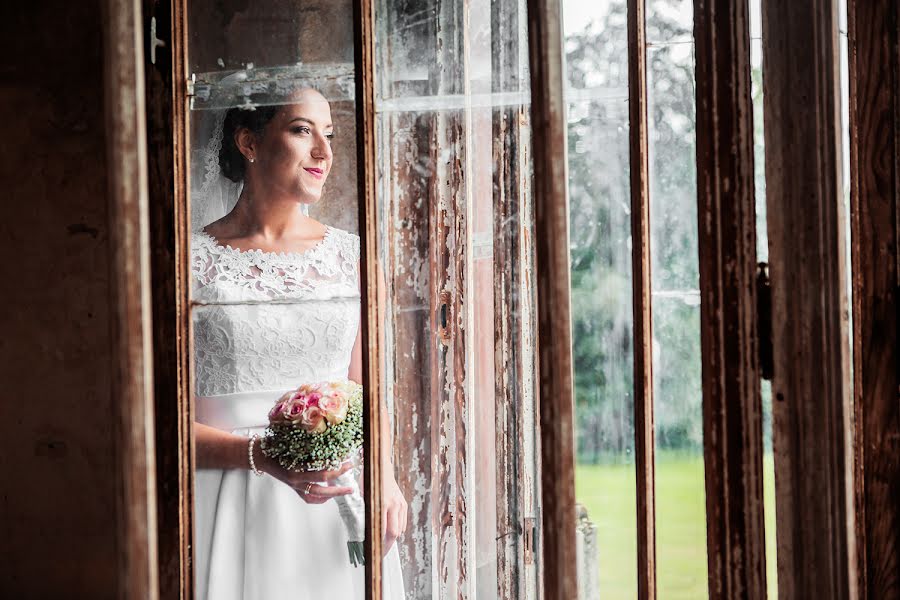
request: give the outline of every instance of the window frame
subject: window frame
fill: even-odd
[[[746,130],[749,111],[749,36],[733,27],[746,17],[746,3],[696,0],[698,109],[707,101],[713,112],[698,121],[698,192],[702,219],[741,231],[731,239],[724,229],[701,230],[701,293],[703,300],[704,415],[710,598],[751,597],[765,585],[758,415],[757,308],[753,282],[755,256],[747,237],[756,229],[752,203],[752,133]],[[149,249],[151,280],[159,596],[168,599],[192,597],[191,546],[193,463],[190,366],[189,263],[186,0],[141,3],[147,40],[144,77],[147,118]],[[578,596],[575,540],[569,533],[575,522],[574,482],[573,389],[569,292],[567,184],[565,161],[560,161],[558,148],[567,147],[560,0],[527,0],[533,129],[540,128],[547,143],[534,145],[534,233],[540,450],[539,585],[543,598],[567,600]],[[846,436],[832,441],[810,421],[787,422],[779,460],[802,461],[801,439],[813,439],[829,457],[828,468],[815,473],[828,494],[800,496],[797,474],[801,462],[783,463],[778,472],[779,557],[805,544],[839,539],[838,551],[824,551],[792,570],[779,569],[780,590],[806,589],[820,573],[831,572],[842,584],[830,597],[842,597],[875,584],[876,548],[892,544],[887,527],[871,519],[873,507],[898,506],[896,493],[878,489],[865,465],[883,464],[891,449],[887,442],[871,451],[862,442],[897,436],[897,419],[878,422],[873,416],[896,405],[883,374],[870,371],[861,359],[865,349],[884,348],[873,315],[875,294],[895,308],[897,300],[872,270],[854,277],[855,408],[846,397],[848,363],[840,352],[834,358],[828,425]],[[378,297],[376,204],[374,0],[354,0],[360,218],[362,250],[364,377],[368,392],[366,441],[370,450],[366,466],[368,599],[380,599],[380,515],[378,443],[379,399],[384,385],[378,359],[383,332]],[[650,344],[646,91],[646,46],[643,36],[644,0],[629,0],[629,71],[632,149],[632,193],[635,269],[635,315],[636,447],[638,465],[639,597],[654,599],[652,370]],[[767,115],[775,114],[770,95],[784,94],[784,106],[793,119],[807,109],[787,93],[796,75],[777,68],[782,47],[772,35],[798,35],[811,21],[822,45],[815,55],[811,38],[805,46],[824,80],[836,73],[831,52],[837,36],[827,11],[816,11],[812,0],[792,4],[810,12],[802,28],[770,7],[764,11]],[[863,175],[876,168],[868,152],[885,141],[858,127],[874,71],[859,65],[851,51],[851,128],[853,144],[853,235],[862,235],[867,213],[881,206]],[[802,328],[797,312],[776,298],[776,374],[797,367],[797,361],[778,352],[778,342]],[[897,11],[869,15],[861,2],[850,0],[851,32],[881,23],[880,36],[897,40]],[[878,106],[896,124],[900,119],[896,53],[879,66],[892,75],[891,100]],[[777,185],[771,187],[769,222],[777,228],[792,223],[789,202],[779,202]],[[772,259],[800,269],[798,242],[785,236]],[[895,249],[894,277],[900,212],[893,189],[894,230],[878,229],[878,238]],[[854,268],[877,264],[876,248],[853,243]],[[832,283],[807,282],[809,293],[826,294],[833,306],[840,306],[842,291]],[[821,123],[806,121],[803,126],[824,140],[836,141],[834,119]],[[740,205],[729,205],[723,183],[728,176],[743,182]],[[825,508],[830,526],[824,529],[803,516],[809,505]],[[825,86],[814,99],[827,113],[837,104],[833,86]],[[851,439],[841,416],[849,407],[857,411],[856,438]],[[742,324],[738,340],[724,340],[723,326],[731,318]],[[741,267],[737,280],[725,280],[722,266],[732,258]],[[834,332],[845,326],[838,310],[824,317]],[[797,178],[798,158],[785,155],[785,171]],[[837,213],[825,213],[817,226],[835,228]],[[840,244],[815,248],[836,261]],[[894,134],[892,177],[897,182],[898,144]],[[828,175],[830,167],[821,162],[808,180]],[[867,48],[878,41],[866,36],[853,42]],[[723,139],[736,142],[737,154],[729,154]],[[843,455],[852,442],[855,466]],[[772,282],[783,290],[787,280],[775,275]],[[724,255],[708,260],[723,241]],[[896,323],[889,336],[896,350]],[[853,531],[860,537],[860,548],[853,547]],[[870,397],[864,388],[886,393]],[[766,146],[779,144],[769,133]]]

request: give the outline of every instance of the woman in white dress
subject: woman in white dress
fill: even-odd
[[[197,598],[204,600],[300,600],[363,599],[364,568],[351,566],[347,550],[347,535],[333,498],[350,490],[328,484],[340,472],[288,472],[264,455],[250,436],[263,433],[269,409],[282,393],[303,383],[349,378],[361,382],[359,263],[359,237],[309,219],[302,207],[319,199],[332,165],[330,105],[317,91],[309,89],[295,93],[292,104],[247,110],[231,109],[225,117],[217,159],[221,174],[244,185],[236,205],[226,216],[193,233],[192,245],[196,403],[195,572]],[[404,598],[396,541],[406,528],[407,506],[386,459],[383,488],[385,541],[384,598],[391,600]]]

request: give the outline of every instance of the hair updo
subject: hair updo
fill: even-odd
[[[267,124],[274,118],[281,106],[258,106],[253,110],[238,108],[232,108],[227,111],[223,124],[222,143],[219,153],[219,164],[222,174],[230,180],[237,183],[243,182],[246,170],[245,158],[240,151],[235,140],[235,135],[239,129],[245,128],[257,135],[261,135]]]

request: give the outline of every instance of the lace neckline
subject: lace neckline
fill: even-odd
[[[329,242],[332,238],[333,228],[325,224],[325,233],[322,239],[311,247],[303,251],[297,252],[290,252],[278,251],[280,252],[266,251],[255,248],[242,250],[242,249],[232,247],[230,244],[221,244],[215,237],[210,234],[203,227],[196,232],[206,239],[214,248],[223,253],[229,254],[240,257],[270,259],[274,258],[286,260],[307,260],[321,253],[321,251]]]

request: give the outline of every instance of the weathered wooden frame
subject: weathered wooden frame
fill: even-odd
[[[753,106],[751,94],[749,3],[745,0],[696,0],[694,7],[694,30],[696,54],[697,171],[704,440],[709,599],[763,598],[767,595],[763,492],[763,462],[762,407],[757,335],[756,252],[756,212],[754,186]]]
[[[532,103],[532,128],[543,133],[543,143],[534,145],[535,277],[537,297],[538,403],[541,467],[541,505],[540,550],[543,563],[542,578],[543,599],[548,600],[571,600],[578,595],[575,535],[570,534],[576,523],[574,483],[573,383],[567,178],[565,154],[567,130],[564,90],[564,63],[560,0],[527,0]]]
[[[859,598],[895,598],[900,596],[900,396],[900,297],[900,133],[900,11],[895,0],[848,0],[851,182],[851,246],[853,270],[853,355],[854,369],[857,548]]]
[[[150,273],[152,284],[153,355],[157,493],[159,597],[168,600],[193,597],[193,578],[191,563],[193,496],[193,445],[191,433],[193,418],[190,375],[190,322],[188,272],[189,238],[187,141],[186,51],[185,0],[166,2],[143,0],[143,30],[155,35],[160,43],[148,39],[144,59],[148,164]]]
[[[766,148],[767,211],[773,310],[773,425],[775,453],[778,583],[781,598],[853,598],[857,594],[852,496],[851,403],[847,289],[843,204],[837,3],[833,0],[794,0],[790,2],[768,2],[763,5],[763,63]]]
[[[851,2],[851,98],[854,238],[877,241],[853,245],[856,384],[857,525],[853,523],[848,455],[849,401],[841,242],[836,28],[831,4],[811,1],[768,6],[765,13],[767,139],[776,341],[777,458],[780,585],[782,596],[853,597],[859,590],[874,598],[897,593],[898,462],[894,446],[898,427],[897,374],[898,192],[900,188],[897,11],[890,3]],[[759,468],[758,399],[753,283],[752,193],[746,3],[697,2],[698,64],[698,170],[700,185],[705,364],[704,384],[711,597],[757,597],[765,588]],[[124,474],[125,500],[133,510],[121,538],[148,551],[127,556],[129,594],[154,596],[153,552],[157,552],[160,598],[190,598],[194,590],[190,566],[192,461],[187,284],[187,173],[185,0],[143,2],[144,31],[173,34],[144,65],[148,142],[147,202],[127,166],[112,181],[123,197],[138,199],[122,216],[119,275],[144,274],[150,261],[155,409],[158,422],[176,425],[156,428],[157,550],[150,530],[153,480],[139,469]],[[574,464],[566,174],[557,148],[565,148],[562,39],[558,0],[528,0],[533,120],[549,141],[534,148],[534,197],[539,373],[543,513],[540,541],[544,598],[570,599],[577,595],[574,538]],[[646,90],[643,0],[630,0],[629,33],[635,281],[636,397],[640,598],[654,598],[652,367],[650,345]],[[355,8],[358,116],[361,214],[366,305],[377,311],[378,249],[375,196],[373,0],[357,0]],[[377,359],[383,319],[367,309],[364,320],[369,454],[365,491],[368,501],[367,598],[380,599],[381,553],[378,440],[382,382]],[[150,419],[146,398],[146,357],[137,352],[123,356],[118,386],[133,401],[122,408],[123,447],[152,470],[153,442],[139,435]],[[146,343],[145,287],[120,299],[120,318],[141,327],[120,330],[122,346],[133,349]],[[140,139],[140,126],[117,96],[116,129]],[[141,42],[125,12],[114,12],[113,38]],[[799,266],[816,258],[836,267],[798,278]],[[138,73],[114,55],[109,69],[124,81]],[[800,306],[787,303],[786,290],[809,295]],[[811,139],[809,154],[790,152],[799,139]],[[812,108],[791,95],[800,90],[812,93]],[[134,142],[119,135],[111,144],[127,151]],[[823,411],[796,400],[822,397]],[[790,378],[791,371],[817,375]],[[726,326],[738,328],[735,342]]]
[[[107,125],[107,163],[109,168],[111,287],[115,291],[111,300],[113,315],[112,343],[114,350],[112,391],[117,455],[114,460],[117,492],[118,598],[153,598],[158,596],[155,452],[152,388],[154,380],[149,299],[151,290],[148,243],[148,206],[146,136],[144,119],[143,66],[140,61],[143,35],[140,26],[140,4],[108,2],[104,6],[106,39],[105,86]]]
[[[531,135],[528,106],[510,105],[495,108],[492,114],[494,210],[493,239],[495,342],[494,367],[495,381],[497,554],[498,600],[513,600],[536,597],[538,580],[542,565],[535,558],[536,517],[539,510],[534,483],[540,471],[535,452],[535,403],[534,258],[531,228],[533,209],[532,183],[529,170]],[[493,93],[522,92],[528,89],[528,80],[522,76],[522,64],[527,58],[521,39],[494,34],[500,40],[492,55]],[[492,31],[517,31],[526,15],[520,13],[517,0],[491,2]],[[508,14],[515,9],[515,19]]]
[[[382,506],[381,408],[384,386],[381,376],[380,360],[383,320],[379,314],[378,287],[379,275],[378,271],[379,243],[377,216],[375,134],[375,70],[374,7],[373,0],[355,0],[354,5],[354,52],[356,67],[356,95],[358,151],[358,196],[361,250],[360,259],[360,286],[363,294],[360,327],[362,332],[363,358],[363,386],[366,393],[363,418],[365,423],[364,442],[365,453],[364,494],[366,509],[365,565],[366,582],[365,600],[380,600],[382,593]]]
[[[646,0],[629,0],[627,5],[630,166],[633,328],[635,467],[636,485],[638,597],[642,599],[651,600],[656,599],[655,486],[655,444],[652,351],[652,312],[650,264],[651,260],[650,243],[649,139],[647,69]]]

